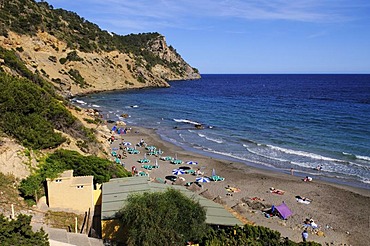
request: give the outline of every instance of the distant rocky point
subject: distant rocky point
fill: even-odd
[[[40,73],[44,79],[51,82],[63,96],[73,96],[77,94],[83,94],[102,91],[152,87],[168,87],[168,80],[188,80],[201,78],[198,70],[187,64],[172,46],[168,46],[164,37],[158,33],[134,34],[123,36],[110,33],[101,29],[96,25],[85,20],[74,13],[60,9],[55,9],[46,2],[35,2],[31,0],[22,1],[17,0],[13,1],[3,1],[0,13],[5,18],[0,18],[0,46],[8,50],[14,50],[31,72]],[[8,73],[17,74],[17,70],[1,63],[1,68]]]

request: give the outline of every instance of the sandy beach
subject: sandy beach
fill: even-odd
[[[159,167],[151,170],[144,169],[138,159],[144,159],[145,147],[136,147],[140,154],[128,154],[122,160],[127,170],[131,170],[134,165],[138,172],[146,172],[152,180],[159,178],[165,181],[165,176],[172,175],[172,170],[184,166],[188,166],[195,170],[200,169],[204,176],[211,176],[213,168],[217,175],[224,177],[225,181],[202,183],[196,193],[205,195],[210,199],[216,198],[227,207],[232,208],[241,216],[255,224],[265,226],[280,232],[283,237],[289,237],[292,241],[300,242],[305,219],[313,219],[318,226],[318,230],[312,230],[310,226],[308,240],[318,242],[324,245],[369,245],[370,237],[369,233],[370,223],[370,216],[366,213],[370,203],[370,191],[328,183],[316,180],[309,182],[303,182],[302,177],[249,167],[242,163],[226,161],[204,156],[191,152],[185,151],[181,148],[163,140],[151,129],[133,127],[128,134],[114,134],[116,140],[109,146],[110,150],[119,148],[119,143],[130,142],[132,147],[144,139],[146,144],[155,146],[164,152],[161,156],[154,156],[146,155],[151,165],[155,165],[156,159]],[[261,211],[263,207],[269,207],[273,205],[280,205],[284,201],[294,214],[285,221],[275,216],[268,218]],[[168,161],[159,160],[162,155],[176,157],[184,162],[180,165],[172,164]],[[186,180],[181,185],[195,180],[197,176],[189,174],[179,175]],[[312,201],[309,205],[297,202],[296,196],[307,197]],[[282,195],[270,192],[271,187],[284,191]],[[100,133],[106,138],[111,136],[107,127],[105,131]],[[199,165],[191,165],[184,163],[188,161],[196,161]],[[225,188],[235,187],[237,192],[231,192]],[[167,185],[179,185],[167,180]],[[119,149],[116,153],[122,153]]]

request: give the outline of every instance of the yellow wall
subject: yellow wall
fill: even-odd
[[[124,231],[124,227],[117,218],[112,220],[103,220],[101,221],[102,225],[102,238],[112,240],[118,242],[124,242],[124,237],[125,233]]]
[[[93,191],[93,202],[94,206],[101,205],[102,203],[102,190],[100,189],[101,185],[97,184],[97,189]]]
[[[77,186],[72,183],[73,176],[72,178],[63,177],[65,178],[58,178],[54,180],[47,180],[48,188],[48,203],[50,208],[69,209],[83,213],[88,211],[89,209],[94,210],[94,206],[93,204],[94,200],[93,193],[93,184],[83,184],[83,188],[77,188]],[[62,182],[55,182],[59,179]]]

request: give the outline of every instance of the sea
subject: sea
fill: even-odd
[[[296,176],[308,177],[370,190],[370,74],[340,74],[336,75],[310,74],[269,74],[203,74],[200,80],[178,81],[170,82],[170,88],[150,88],[99,93],[70,99],[79,106],[98,109],[108,120],[122,120],[131,126],[138,126],[155,129],[162,139],[179,146],[186,150],[217,158],[245,163],[247,165],[278,172],[289,173],[292,167]],[[122,118],[125,113],[129,118]],[[195,127],[202,125],[201,129]]]

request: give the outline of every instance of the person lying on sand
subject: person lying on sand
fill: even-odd
[[[249,199],[252,199],[250,200],[257,201],[265,201],[265,200],[259,197],[254,197]]]
[[[240,192],[242,190],[238,189],[240,188],[232,187],[228,185],[228,186],[224,188],[229,192],[236,193],[236,192]]]
[[[277,189],[276,189],[273,187],[270,188],[270,193],[272,193],[282,195],[286,192],[285,191]]]
[[[304,197],[302,197],[298,195],[297,197],[296,195],[296,198],[297,202],[306,204],[310,204],[311,202],[312,201],[308,198]]]

